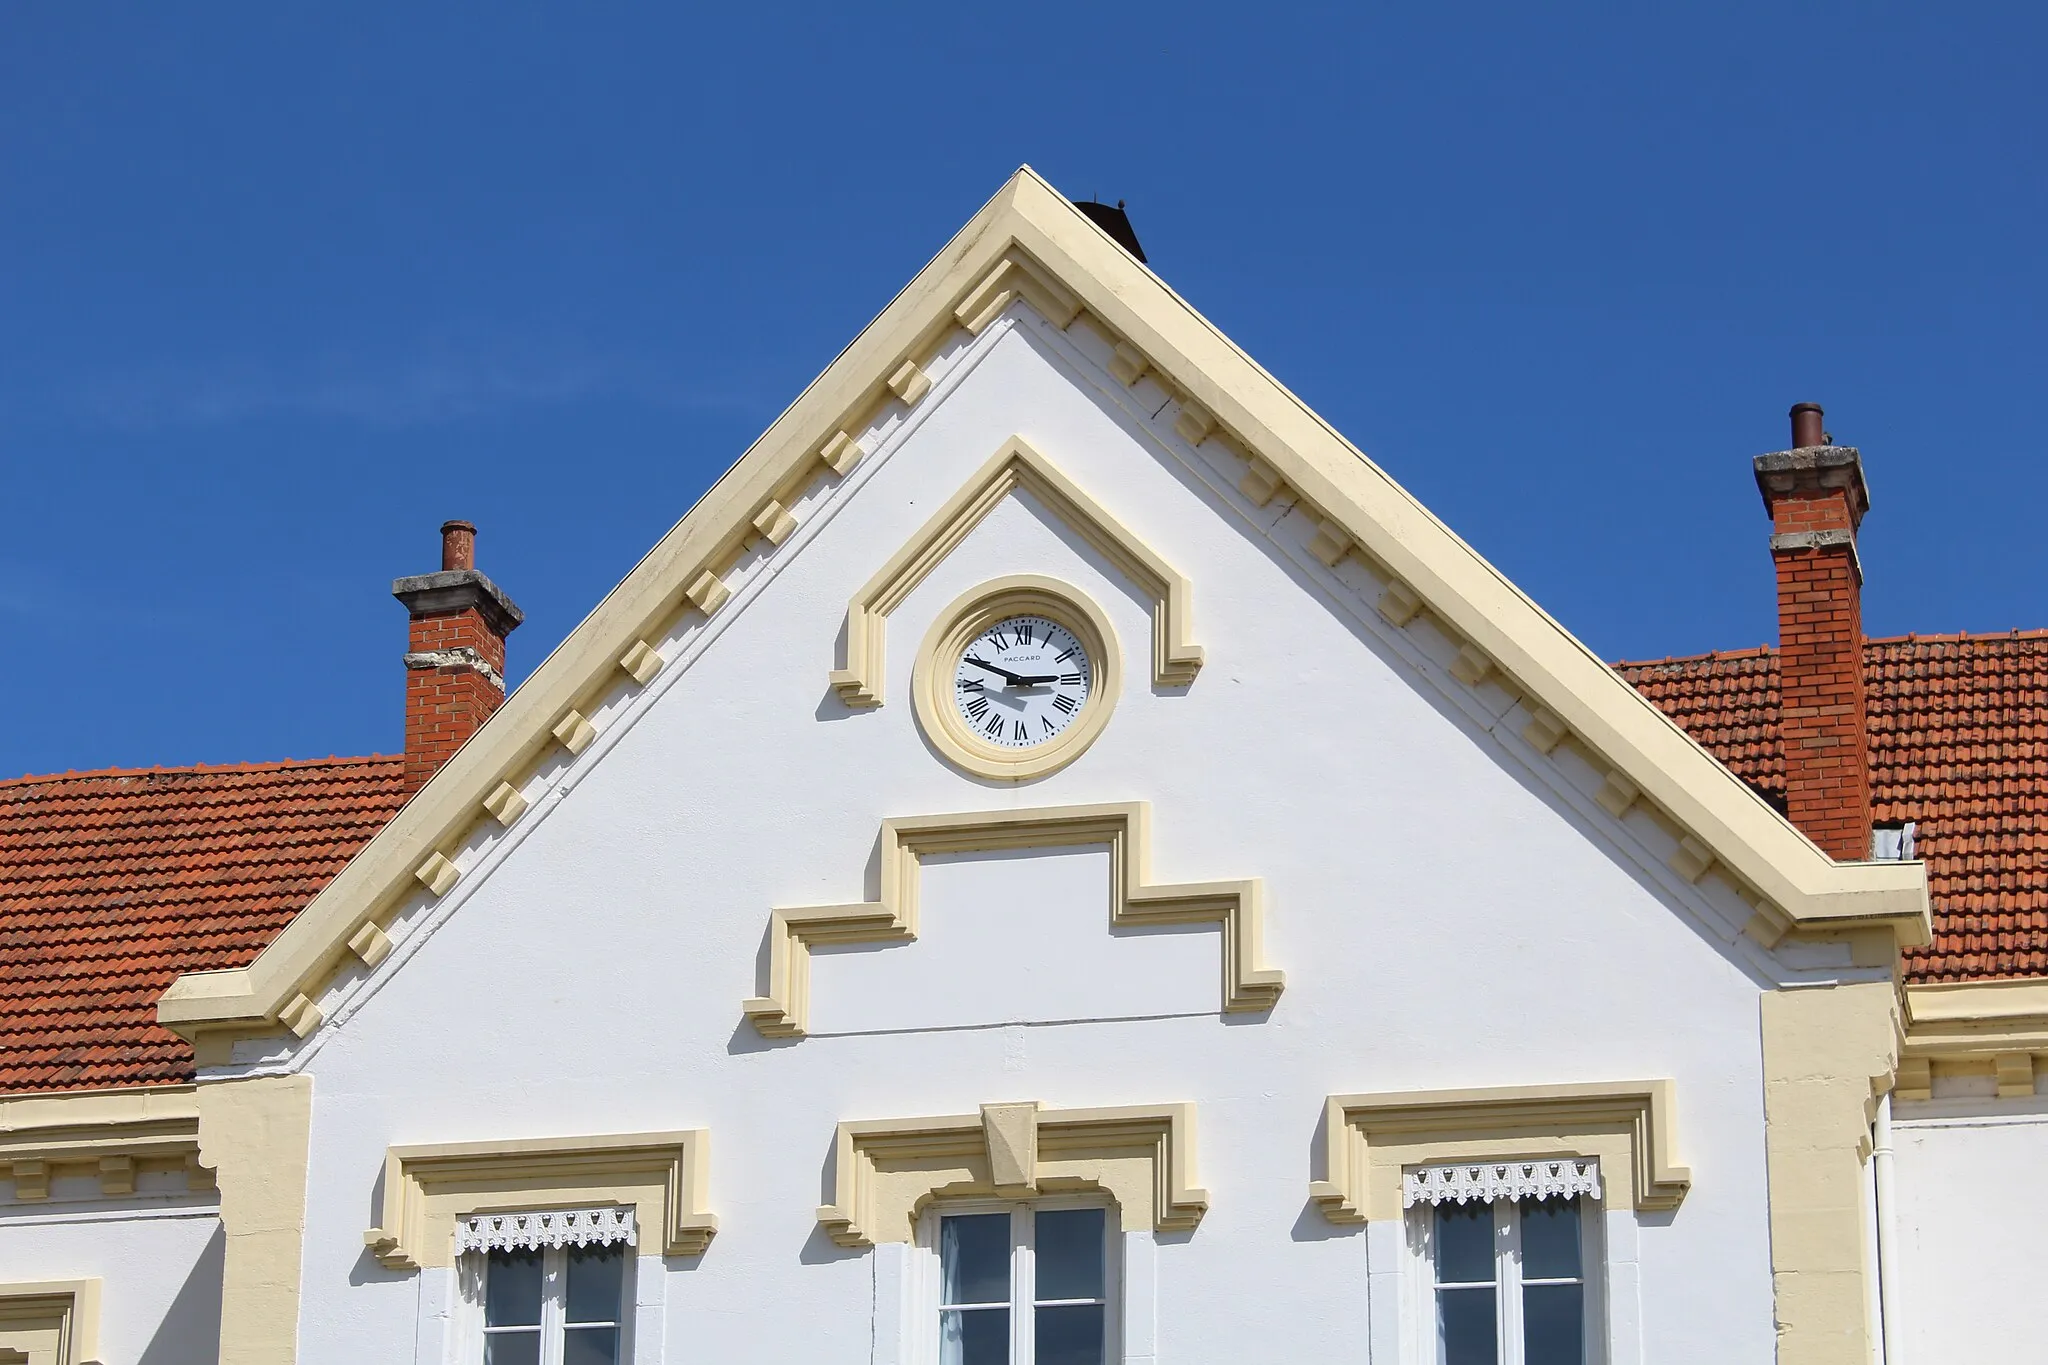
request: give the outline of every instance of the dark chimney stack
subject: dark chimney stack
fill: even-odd
[[[1755,457],[1755,478],[1773,522],[1771,549],[1776,569],[1780,636],[1780,719],[1789,818],[1837,861],[1860,860],[1870,857],[1871,817],[1868,731],[1860,605],[1861,572],[1855,536],[1870,502],[1858,450],[1829,443],[1820,406],[1802,402],[1790,410],[1794,448]]]
[[[391,590],[410,612],[405,723],[405,776],[408,793],[419,789],[489,717],[505,699],[505,640],[524,618],[520,610],[490,579],[475,569],[475,525],[453,519],[442,525],[442,571],[395,580]]]

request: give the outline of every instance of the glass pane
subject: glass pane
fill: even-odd
[[[1523,1278],[1528,1279],[1579,1279],[1582,1273],[1579,1200],[1522,1200],[1519,1207],[1521,1223]]]
[[[540,1321],[543,1272],[543,1253],[535,1248],[515,1251],[492,1251],[488,1257],[485,1298],[486,1303],[485,1322],[487,1326],[538,1325]]]
[[[485,1337],[484,1365],[538,1365],[539,1359],[540,1336],[537,1330],[532,1332],[490,1334]]]
[[[573,1247],[568,1252],[566,1321],[570,1323],[599,1322],[618,1322],[621,1318],[623,1276],[629,1250],[624,1244],[615,1243],[606,1247]]]
[[[1494,1220],[1491,1204],[1472,1202],[1463,1204],[1443,1203],[1435,1207],[1435,1251],[1436,1275],[1438,1283],[1491,1283],[1494,1278]]]
[[[1105,1209],[1088,1208],[1040,1212],[1035,1217],[1036,1297],[1038,1301],[1104,1298],[1105,1270]],[[1041,1346],[1040,1360],[1047,1359]]]
[[[1584,1334],[1583,1287],[1577,1284],[1527,1287],[1524,1291],[1524,1333],[1526,1365],[1584,1365]]]
[[[944,1217],[941,1221],[942,1304],[1007,1304],[1010,1299],[1010,1214],[1004,1213]]]
[[[618,1349],[619,1331],[616,1327],[596,1328],[570,1328],[565,1333],[564,1365],[618,1365]]]
[[[1497,1365],[1495,1311],[1495,1291],[1490,1287],[1437,1291],[1439,1356],[1439,1365]]]
[[[1103,1365],[1106,1355],[1104,1306],[1097,1304],[1035,1308],[1035,1365]]]
[[[1007,1308],[974,1310],[949,1310],[941,1312],[941,1365],[1009,1365],[1009,1312]]]

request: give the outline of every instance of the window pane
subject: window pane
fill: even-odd
[[[567,1258],[567,1321],[571,1323],[594,1322],[618,1322],[621,1317],[623,1275],[629,1249],[623,1244],[616,1243],[603,1247],[578,1247],[570,1249]]]
[[[1105,1308],[1098,1304],[1043,1307],[1035,1309],[1035,1365],[1102,1365],[1106,1358],[1105,1329]]]
[[[998,1214],[952,1216],[941,1219],[942,1304],[1007,1304],[1010,1299],[1010,1214]]]
[[[1582,1273],[1580,1211],[1578,1199],[1522,1200],[1519,1207],[1521,1223],[1523,1278],[1528,1279],[1579,1279]]]
[[[941,1365],[1009,1365],[1009,1310],[1003,1309],[948,1310],[941,1313]]]
[[[618,1365],[618,1347],[619,1331],[616,1327],[596,1328],[570,1328],[565,1333],[564,1365]]]
[[[1490,1287],[1437,1291],[1439,1356],[1440,1365],[1497,1365],[1495,1313],[1495,1291]]]
[[[543,1253],[535,1248],[515,1251],[494,1251],[489,1254],[486,1278],[486,1326],[536,1325],[540,1322],[543,1267]]]
[[[1038,1301],[1104,1298],[1105,1262],[1105,1209],[1089,1208],[1040,1212],[1035,1217],[1036,1293]],[[1048,1359],[1041,1347],[1040,1360]]]
[[[1527,1287],[1524,1291],[1524,1332],[1526,1365],[1584,1365],[1584,1335],[1583,1286],[1576,1284]]]
[[[538,1365],[540,1338],[538,1330],[531,1332],[492,1334],[485,1336],[484,1365]]]
[[[1435,1253],[1436,1275],[1438,1283],[1491,1283],[1494,1278],[1494,1220],[1491,1204],[1472,1202],[1461,1204],[1446,1203],[1437,1205],[1435,1211]]]

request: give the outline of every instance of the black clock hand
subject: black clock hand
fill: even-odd
[[[1037,685],[1058,682],[1058,675],[1012,675],[1011,680],[1015,684],[1020,686]]]
[[[1000,675],[1007,681],[1014,685],[1026,685],[1033,680],[1023,678],[1000,667],[986,662],[969,655],[965,661]]]

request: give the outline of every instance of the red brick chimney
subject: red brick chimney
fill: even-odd
[[[487,577],[475,569],[475,527],[467,521],[451,520],[442,525],[442,571],[394,580],[392,591],[410,612],[409,649],[403,658],[407,671],[404,754],[407,791],[417,791],[489,717],[504,700],[505,638],[523,621],[523,612]]]
[[[1822,428],[1822,408],[1804,402],[1791,408],[1793,449],[1755,457],[1755,479],[1772,518],[1780,634],[1781,724],[1790,819],[1836,860],[1864,860],[1871,855],[1871,814],[1868,737],[1860,601],[1861,573],[1855,533],[1870,502],[1857,449],[1835,446]]]

